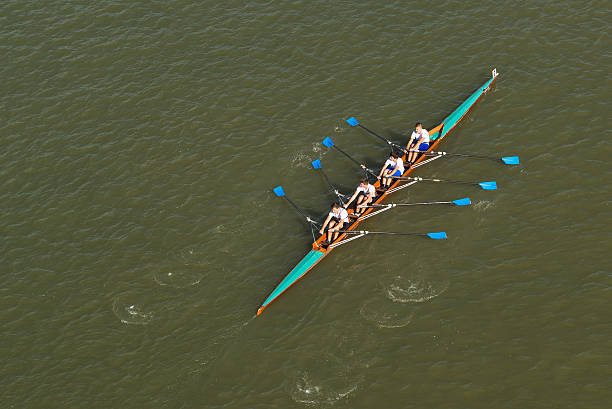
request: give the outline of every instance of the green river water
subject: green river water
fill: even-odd
[[[611,130],[611,76],[610,1],[253,1],[5,1],[0,6],[0,161],[1,282],[0,287],[0,398],[1,408],[190,408],[604,408],[612,406]],[[489,77],[493,67],[501,73],[494,86],[439,148],[451,152],[520,156],[522,165],[510,167],[490,160],[443,158],[416,170],[415,176],[498,182],[499,190],[491,192],[464,185],[419,183],[392,196],[394,202],[440,201],[471,197],[472,207],[395,208],[363,224],[369,230],[414,232],[447,231],[447,241],[395,236],[369,236],[340,247],[258,317],[254,314],[268,293],[311,248],[310,229],[288,204],[270,192],[278,184],[308,213],[319,218],[333,200],[321,175],[309,163],[320,157],[331,180],[349,194],[362,174],[347,158],[320,145],[326,135],[355,157],[378,169],[389,150],[383,142],[342,122],[353,114],[370,129],[403,144],[416,120],[433,127]]]

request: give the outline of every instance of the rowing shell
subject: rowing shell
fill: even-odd
[[[313,243],[311,251],[291,270],[268,296],[257,311],[257,316],[283,293],[307,273],[336,247],[361,237],[367,233],[365,232],[349,238],[347,233],[341,234],[335,241],[326,248],[322,244],[327,235],[323,235]],[[432,143],[428,151],[434,151],[448,134],[462,119],[476,103],[490,88],[498,76],[496,68],[492,72],[492,77],[471,94],[468,98],[444,119],[442,123],[429,131]],[[417,180],[407,183],[397,180],[386,191],[375,198],[372,204],[380,204],[390,194],[417,183]],[[354,220],[346,230],[355,230],[360,223],[366,219],[389,209],[389,208],[378,209],[369,207],[359,218]],[[407,169],[402,176],[406,177],[416,168],[441,157],[437,156],[428,158],[425,154],[420,157],[411,168]],[[374,186],[379,187],[381,181],[375,181]],[[348,209],[350,214],[353,209]],[[402,160],[406,159],[405,154]]]

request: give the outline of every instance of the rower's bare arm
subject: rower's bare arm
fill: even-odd
[[[328,215],[323,224],[319,232],[322,234],[324,233],[325,229],[331,218],[331,215]]]
[[[349,200],[344,206],[345,209],[352,203],[358,194],[358,189],[356,189],[354,193]]]

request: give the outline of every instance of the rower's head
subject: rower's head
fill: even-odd
[[[331,210],[335,213],[339,212],[340,208],[340,207],[339,203],[335,202],[334,202],[331,207]]]
[[[422,127],[422,123],[418,122],[415,125],[415,132],[417,133],[421,133],[422,129],[423,129]]]
[[[399,154],[394,151],[391,151],[389,155],[389,158],[393,160],[397,160],[399,156],[397,155]]]
[[[367,179],[368,178],[361,178],[360,181],[360,186],[365,188],[366,187],[367,187],[369,183]]]

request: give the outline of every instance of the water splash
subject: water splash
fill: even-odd
[[[422,278],[418,279],[404,278],[400,276],[396,276],[393,280],[385,289],[387,297],[392,301],[398,303],[421,303],[432,299],[440,295],[449,287],[449,281],[427,281]]]
[[[343,120],[338,120],[335,125],[334,127],[334,131],[337,133],[341,133],[345,131],[347,129],[346,122]]]
[[[482,200],[473,204],[473,206],[475,209],[482,210],[486,210],[495,205],[494,204],[492,201]]]
[[[304,153],[299,152],[295,154],[295,156],[291,159],[291,163],[292,167],[301,167],[310,168],[311,164],[311,160],[310,156]]]

